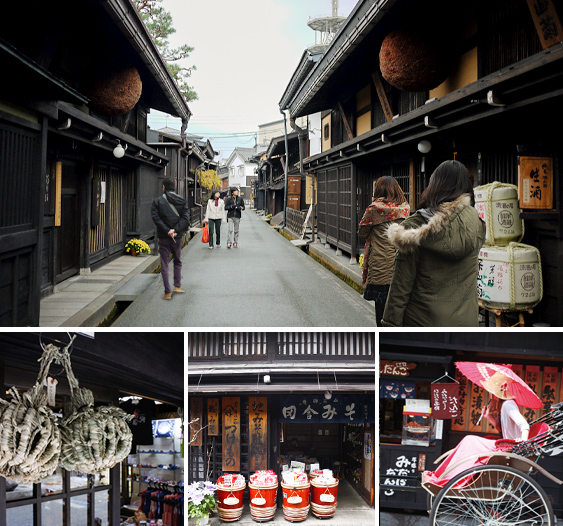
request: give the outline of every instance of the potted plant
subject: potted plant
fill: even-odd
[[[217,503],[217,500],[215,495],[216,487],[213,483],[207,481],[203,482],[195,482],[189,485],[187,489],[188,509],[188,517],[196,517],[196,524],[202,526],[208,524],[209,516],[214,510]]]
[[[142,240],[138,239],[131,239],[126,243],[125,247],[125,251],[133,256],[135,256],[140,253],[150,254],[150,248],[146,242]]]

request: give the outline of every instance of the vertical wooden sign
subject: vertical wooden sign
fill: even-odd
[[[557,402],[558,372],[558,367],[551,367],[545,366],[543,372],[543,377],[541,398],[543,403],[542,414],[544,414],[550,411],[552,405]]]
[[[267,470],[268,432],[267,401],[267,397],[249,397],[249,468],[251,472],[258,470]]]
[[[553,209],[553,158],[549,157],[525,157],[521,156],[518,160],[518,195],[520,208],[525,209]]]
[[[207,420],[208,426],[208,435],[213,436],[219,436],[219,425],[220,411],[219,407],[220,405],[219,398],[209,398],[207,401],[207,410],[208,416]]]
[[[189,436],[189,446],[202,446],[202,433],[201,433],[203,409],[203,399],[196,397],[190,397],[190,411],[189,422],[191,422],[189,427],[190,431]]]
[[[483,429],[483,419],[479,425],[476,425],[481,415],[484,404],[485,390],[479,386],[470,382],[470,400],[468,410],[468,432],[481,432]]]
[[[527,0],[528,5],[540,40],[544,49],[546,49],[562,41],[563,41],[563,29],[559,17],[555,8],[553,0]]]
[[[55,226],[61,226],[62,206],[62,162],[56,162],[55,181]]]
[[[524,380],[528,385],[535,393],[539,395],[540,383],[540,366],[531,365],[527,365],[525,369],[525,373]],[[538,411],[533,409],[527,408],[523,408],[523,414],[526,419],[530,422],[534,420],[539,416]]]
[[[91,227],[98,226],[100,221],[101,192],[101,180],[99,177],[95,177],[92,179],[91,214]]]
[[[451,429],[455,431],[465,431],[467,407],[468,380],[460,371],[456,369],[455,375],[455,379],[459,382],[460,387],[459,394],[459,412],[458,416],[452,421],[451,425]]]
[[[222,397],[222,467],[223,471],[237,472],[240,471],[240,430],[241,420],[240,397]]]

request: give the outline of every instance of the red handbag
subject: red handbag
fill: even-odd
[[[209,241],[209,231],[206,223],[205,222],[202,228],[202,243],[208,243]]]

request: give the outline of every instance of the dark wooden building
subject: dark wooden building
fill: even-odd
[[[456,332],[452,333],[387,333],[379,335],[380,371],[380,398],[379,402],[380,436],[380,508],[427,510],[427,492],[420,487],[421,470],[433,471],[437,466],[432,463],[443,453],[453,449],[466,434],[490,436],[498,432],[484,419],[478,423],[480,413],[487,400],[484,390],[463,379],[462,375],[456,371],[455,362],[462,361],[509,364],[533,389],[543,401],[543,408],[536,410],[522,408],[523,415],[530,422],[547,412],[552,405],[563,400],[563,353],[560,334],[544,332],[509,334]],[[430,386],[437,381],[453,383],[452,378],[460,382],[459,403],[459,417],[441,420],[441,430],[434,443],[429,446],[401,445],[404,400],[400,396],[394,399],[385,396],[385,389],[400,385],[413,386],[416,399],[430,400]],[[549,496],[557,517],[563,517],[563,489],[540,473],[535,477]],[[538,464],[560,479],[563,477],[563,455],[542,458]],[[415,468],[407,473],[398,467],[403,465],[396,460],[403,456],[416,459]],[[451,378],[443,378],[446,372]]]
[[[373,333],[193,333],[189,338],[188,402],[190,413],[189,421],[199,420],[190,429],[188,455],[188,481],[215,480],[224,472],[244,474],[246,480],[257,470],[271,469],[279,475],[283,465],[295,460],[320,463],[321,469],[331,469],[346,479],[370,505],[374,505],[374,462],[375,406],[375,341]],[[225,418],[232,416],[231,408],[236,405],[237,419],[236,448],[225,440]],[[289,451],[290,441],[297,439],[299,451]],[[256,417],[262,422],[260,434],[255,428]]]
[[[468,166],[476,185],[497,181],[518,185],[518,160],[524,156],[549,158],[552,163],[553,200],[544,209],[525,209],[520,216],[526,221],[524,243],[537,247],[541,254],[544,278],[544,298],[528,321],[563,325],[563,267],[561,263],[562,189],[559,181],[561,144],[555,131],[563,110],[561,87],[563,51],[563,31],[560,21],[563,6],[559,0],[542,2],[501,0],[456,3],[433,0],[423,3],[410,0],[361,0],[356,6],[321,58],[313,64],[305,64],[295,72],[280,107],[289,111],[290,119],[322,112],[322,153],[305,158],[304,169],[317,177],[318,233],[322,240],[357,257],[362,247],[357,237],[358,223],[370,202],[374,182],[379,176],[390,175],[397,179],[414,209],[433,171],[443,160],[456,159]],[[388,54],[380,64],[381,47],[395,58],[403,49],[433,49],[425,56],[403,55],[396,65],[403,76],[388,73]],[[443,75],[439,78],[424,78],[433,59]],[[410,72],[409,66],[415,58],[421,66]]]
[[[191,113],[130,0],[110,0],[106,2],[86,0],[78,11],[72,2],[64,1],[52,5],[34,1],[28,4],[13,2],[6,6],[0,24],[0,50],[3,78],[0,88],[0,186],[0,325],[38,325],[40,296],[51,292],[58,283],[79,272],[88,272],[97,265],[122,253],[126,240],[135,237],[151,242],[154,237],[154,226],[150,217],[150,203],[159,191],[159,180],[169,159],[147,144],[147,115],[152,108],[179,116],[186,127]]]
[[[96,406],[118,405],[122,399],[133,396],[143,399],[143,414],[147,416],[150,436],[151,419],[178,417],[184,398],[183,358],[184,354],[184,333],[93,333],[94,338],[78,335],[71,350],[72,369],[80,387],[92,390]],[[5,478],[0,476],[0,526],[27,525],[25,526],[96,524],[95,517],[104,525],[119,526],[122,506],[130,504],[131,496],[128,492],[127,464],[127,459],[98,475],[87,475],[57,467],[55,472],[40,483],[14,485]],[[7,389],[14,387],[22,394],[32,388],[38,376],[42,345],[53,344],[63,348],[69,341],[69,333],[35,333],[1,332],[0,337],[0,371],[3,399],[8,400]],[[58,412],[69,400],[71,392],[65,374],[60,366],[53,364],[49,371],[57,381],[54,412]],[[121,405],[129,414],[133,413],[129,407]],[[162,405],[154,405],[155,399]]]

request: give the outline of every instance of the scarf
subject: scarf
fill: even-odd
[[[401,218],[405,219],[409,217],[410,211],[410,207],[406,200],[399,205],[391,202],[386,204],[381,197],[368,206],[360,223],[359,226],[374,226]],[[362,284],[366,287],[368,273],[370,249],[371,249],[370,236],[368,236],[364,248],[364,261],[362,269]]]
[[[218,207],[218,199],[219,201],[218,197],[216,200],[215,198],[215,207]]]

